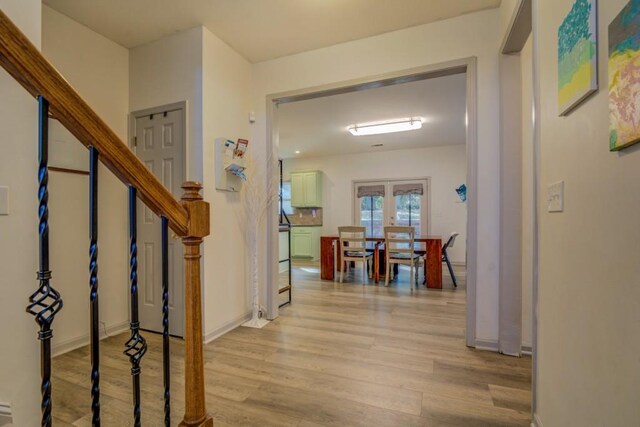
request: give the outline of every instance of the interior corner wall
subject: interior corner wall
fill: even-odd
[[[500,184],[500,300],[499,352],[519,357],[522,347],[522,192],[522,101],[521,60],[519,54],[500,55],[501,115]]]
[[[268,95],[357,79],[470,57],[477,57],[478,167],[477,198],[478,202],[477,232],[478,252],[477,261],[476,340],[498,343],[498,290],[499,228],[499,102],[498,50],[501,40],[499,32],[499,10],[493,9],[451,19],[414,27],[260,63],[253,65],[253,106],[257,120],[253,128],[252,143],[264,150],[267,132],[266,99]],[[261,283],[266,283],[267,261],[266,243],[261,249]],[[261,295],[266,301],[266,288]]]
[[[640,357],[640,228],[638,222],[640,208],[640,144],[619,152],[609,152],[608,65],[608,26],[629,1],[625,0],[598,1],[598,48],[599,90],[566,117],[558,117],[557,36],[558,27],[572,6],[574,0],[538,1],[534,31],[538,40],[540,119],[540,176],[538,322],[537,418],[544,427],[569,426],[605,426],[618,427],[638,425],[640,418]],[[564,213],[548,213],[544,202],[548,185],[564,180]]]
[[[467,204],[461,202],[454,189],[466,181],[467,168],[466,145],[440,146],[314,157],[308,157],[285,159],[283,163],[284,180],[289,180],[291,172],[299,171],[318,170],[322,171],[323,187],[323,234],[335,234],[339,226],[352,224],[354,219],[353,181],[360,180],[383,179],[430,178],[430,192],[428,200],[430,212],[430,229],[429,234],[442,236],[445,240],[453,231],[461,233],[453,248],[448,251],[451,262],[464,264],[466,260],[466,234]]]
[[[240,138],[251,139],[249,122],[251,79],[251,64],[205,28],[203,34],[203,149],[202,153],[204,197],[211,205],[211,235],[204,240],[203,266],[204,270],[204,331],[207,342],[243,322],[250,310],[251,301],[247,268],[247,247],[243,238],[245,224],[241,223],[240,212],[243,208],[238,193],[215,190],[215,178],[214,139],[221,137],[236,140]],[[260,148],[251,140],[247,150],[255,150]],[[255,171],[248,170],[249,175]]]
[[[533,162],[534,147],[533,142],[533,61],[532,38],[531,35],[520,53],[522,89],[521,93],[522,99],[522,162],[521,167],[522,175],[522,185],[521,189],[522,199],[522,258],[521,262],[522,280],[522,348],[528,350],[532,349],[533,319],[533,242],[534,227],[533,216],[534,209]]]
[[[203,181],[202,148],[203,137],[202,133],[203,125],[203,78],[202,73],[203,63],[203,27],[195,27],[131,49],[129,59],[129,107],[131,112],[183,101],[187,101],[187,123],[186,160],[186,180]]]
[[[33,317],[25,312],[29,296],[38,286],[35,275],[38,267],[38,254],[37,149],[37,101],[1,68],[0,70],[0,185],[9,187],[10,215],[0,217],[0,288],[3,294],[0,303],[0,402],[11,404],[14,425],[27,427],[40,425],[40,371],[38,329]],[[26,35],[37,48],[41,45],[41,0],[0,0],[0,8]],[[54,336],[57,330],[54,322]]]
[[[127,121],[129,101],[129,54],[128,50],[43,4],[42,13],[42,53],[123,141],[127,141]],[[56,318],[53,353],[64,352],[89,342],[89,311],[87,287],[89,276],[87,253],[89,237],[88,205],[88,176],[51,171],[49,175],[50,185],[50,229],[51,263],[55,285],[64,298],[64,308]],[[128,243],[127,188],[102,164],[99,169],[100,297],[100,319],[104,324],[104,330],[112,332],[128,329],[129,310],[128,299]],[[70,140],[64,142],[82,147],[78,141],[69,136]],[[52,141],[51,151],[56,149],[56,141]],[[60,125],[53,120],[52,128]],[[84,170],[88,170],[88,157]]]
[[[203,198],[211,204],[211,235],[203,240],[203,318],[205,339],[209,340],[237,325],[246,318],[249,308],[249,299],[245,271],[246,250],[238,217],[241,202],[237,193],[228,193],[215,190],[214,155],[213,140],[222,136],[234,139],[251,137],[248,118],[250,108],[251,66],[248,62],[204,27],[196,27],[132,49],[130,53],[130,110],[134,111],[187,100],[187,140],[186,145],[187,179],[203,182]],[[249,150],[258,148],[251,142]]]

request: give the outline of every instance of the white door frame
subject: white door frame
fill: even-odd
[[[134,111],[129,113],[128,120],[128,145],[130,149],[135,152],[134,148],[135,131],[136,133],[135,122],[136,118],[146,116],[152,114],[161,114],[167,111],[173,111],[180,110],[182,113],[182,117],[184,125],[183,134],[183,145],[182,150],[184,165],[184,172],[185,176],[183,182],[186,181],[187,167],[186,154],[186,149],[188,132],[187,127],[188,127],[187,118],[187,101],[181,101],[173,103]]]
[[[477,176],[478,164],[477,141],[477,57],[468,57],[461,59],[373,76],[282,93],[267,95],[266,100],[267,127],[266,152],[271,154],[279,146],[277,108],[279,104],[311,99],[402,83],[456,74],[466,73],[467,137],[466,143],[467,153],[467,281],[466,304],[466,344],[471,347],[475,347],[476,329],[476,287],[477,265],[477,209],[478,205],[477,190]],[[272,320],[278,316],[278,220],[277,209],[275,205],[267,214],[267,274],[266,293],[267,317]],[[267,169],[267,180],[277,181],[278,177],[277,171]]]
[[[186,150],[188,133],[187,110],[188,106],[186,100],[149,108],[134,111],[129,113],[128,118],[128,146],[135,154],[136,150],[135,144],[136,128],[136,118],[155,114],[162,114],[166,111],[181,111],[183,127],[182,136],[182,144],[183,174],[181,181],[183,184],[186,180],[186,177],[188,173],[187,166],[187,154]],[[184,303],[177,309],[184,314]],[[184,280],[182,283],[182,291],[184,296]],[[173,234],[171,229],[169,234]],[[204,285],[204,280],[200,282]],[[186,324],[184,326],[186,329]]]
[[[539,256],[538,251],[539,246],[538,237],[539,226],[538,221],[538,209],[540,193],[538,180],[539,174],[540,126],[539,114],[540,106],[538,58],[539,41],[537,31],[537,13],[539,0],[518,0],[509,23],[508,30],[500,50],[500,54],[504,55],[521,51],[528,37],[532,37],[533,52],[532,57],[532,75],[533,115],[531,127],[533,135],[533,164],[531,177],[533,184],[533,203],[531,209],[533,224],[533,239],[531,243],[532,255],[532,329],[532,343],[531,354],[532,358],[531,407],[532,425],[536,424],[537,403],[538,349],[538,260]]]

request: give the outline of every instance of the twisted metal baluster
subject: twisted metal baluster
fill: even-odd
[[[164,423],[166,427],[170,427],[170,348],[169,325],[169,296],[168,287],[169,283],[168,262],[168,220],[165,216],[161,217],[162,227],[162,274],[163,304],[162,308],[163,320],[163,371],[164,393]]]
[[[49,236],[48,213],[48,117],[49,104],[46,99],[38,96],[39,106],[39,132],[38,139],[39,161],[38,177],[39,185],[38,193],[39,205],[38,209],[39,219],[39,270],[36,275],[40,286],[30,297],[26,311],[34,316],[40,328],[38,335],[41,345],[41,408],[42,414],[41,425],[48,427],[52,425],[51,378],[51,342],[52,334],[51,325],[56,315],[64,305],[60,295],[54,288],[50,286],[51,274],[49,267]]]
[[[129,339],[125,344],[125,353],[129,358],[132,366],[131,371],[133,386],[134,426],[139,427],[141,423],[140,392],[140,375],[141,371],[140,364],[142,358],[147,350],[146,340],[139,334],[138,295],[137,254],[137,233],[136,210],[136,190],[133,186],[129,186],[129,220],[130,242],[130,291],[131,305],[130,309],[131,317],[130,325],[131,335]]]
[[[90,148],[90,185],[89,185],[90,247],[89,251],[90,257],[90,312],[91,366],[92,426],[100,426],[100,371],[99,348],[99,322],[98,273],[98,162],[99,154],[96,148],[92,146]]]

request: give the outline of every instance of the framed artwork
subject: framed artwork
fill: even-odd
[[[610,115],[609,138],[611,151],[618,151],[636,143],[640,142],[640,0],[631,0],[610,24],[608,29],[609,37],[609,55],[608,59],[609,81],[609,109]]]
[[[558,95],[559,115],[565,116],[598,89],[597,44],[597,7],[596,0],[576,0],[568,14],[563,21],[558,30]]]

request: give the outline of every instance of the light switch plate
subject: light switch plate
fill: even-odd
[[[564,208],[564,180],[548,185],[547,198],[548,212],[563,212]]]
[[[0,186],[0,215],[8,215],[9,213],[9,188],[5,186]]]

